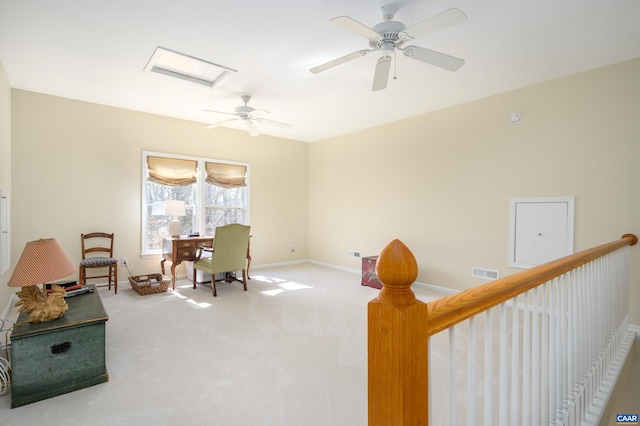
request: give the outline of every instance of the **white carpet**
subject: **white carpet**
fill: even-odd
[[[253,270],[247,293],[243,291],[240,283],[218,285],[218,298],[213,298],[210,288],[200,286],[194,291],[189,280],[179,280],[176,285],[176,291],[140,296],[127,284],[121,284],[117,296],[103,287],[99,291],[109,317],[107,324],[107,366],[110,382],[10,410],[10,395],[0,396],[0,424],[5,425],[179,425],[367,425],[367,303],[378,295],[378,290],[360,285],[360,276],[310,264]],[[413,289],[420,300],[429,301],[441,295],[414,285]]]

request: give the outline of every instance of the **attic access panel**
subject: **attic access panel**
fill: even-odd
[[[543,198],[512,198],[510,202],[510,230],[509,253],[509,267],[527,269],[573,253],[574,225],[574,197],[545,197]]]

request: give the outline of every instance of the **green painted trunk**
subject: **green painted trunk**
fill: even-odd
[[[21,313],[11,336],[12,408],[49,398],[108,381],[105,354],[105,323],[108,319],[100,298],[93,285],[94,292],[68,298],[69,311],[63,317],[53,321],[42,323],[27,323],[28,313]]]

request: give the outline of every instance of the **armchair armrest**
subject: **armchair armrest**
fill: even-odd
[[[213,248],[209,247],[202,246],[198,246],[196,250],[194,262],[195,262],[199,261],[202,255],[205,251],[209,252],[213,252],[214,251]]]

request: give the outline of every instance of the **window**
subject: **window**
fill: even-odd
[[[203,235],[214,235],[216,227],[232,223],[248,224],[249,164],[236,162],[149,152],[143,152],[142,211],[142,256],[160,254],[162,249],[162,239],[169,236],[170,223],[173,217],[165,215],[165,202],[169,200],[185,201],[185,215],[177,218],[181,223],[181,235],[196,233]]]

